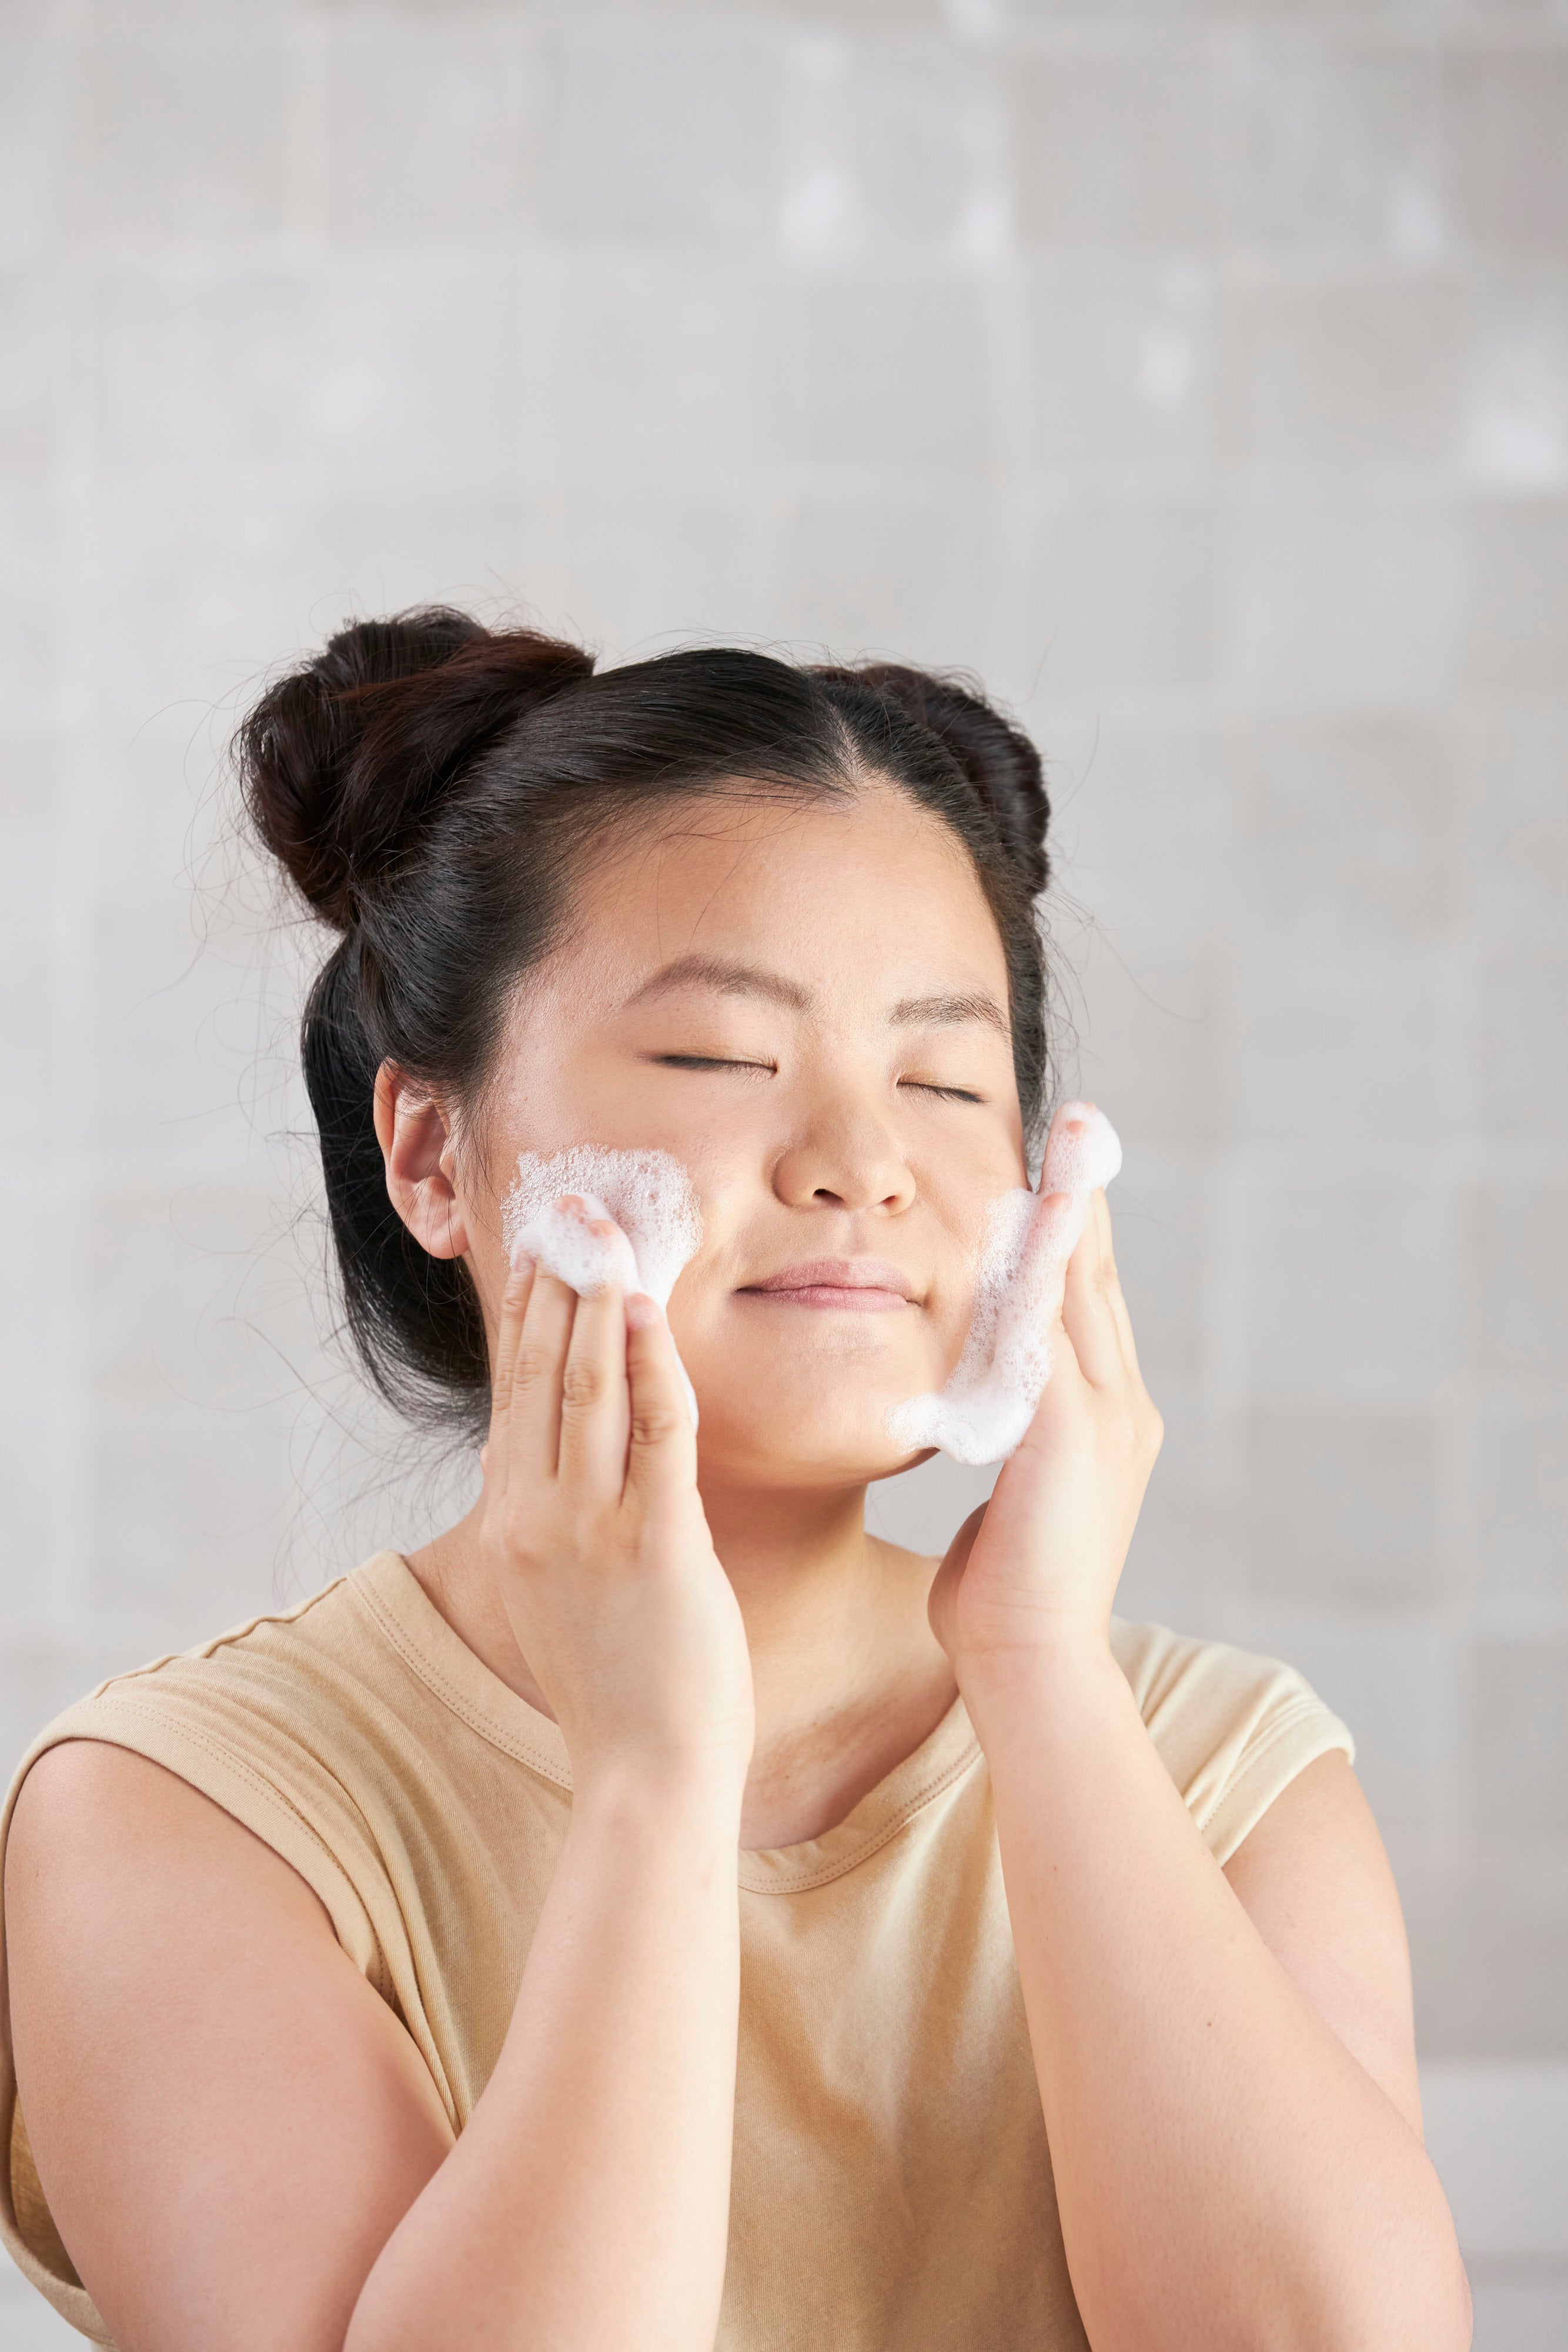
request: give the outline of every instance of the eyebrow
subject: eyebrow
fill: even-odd
[[[893,1007],[889,1016],[891,1024],[933,1026],[978,1022],[993,1028],[1006,1037],[1010,1034],[1008,1018],[993,998],[982,991],[956,993],[943,993],[903,1000]]]
[[[676,960],[656,973],[627,1001],[630,1005],[645,1003],[685,987],[706,986],[726,995],[757,997],[778,1003],[793,1011],[808,1010],[811,993],[800,984],[759,968],[690,953]]]
[[[752,997],[775,1003],[793,1011],[810,1010],[813,993],[800,983],[758,967],[690,953],[674,961],[650,978],[628,1001],[629,1006],[649,1002],[688,986],[708,987],[724,995]],[[1006,1036],[1011,1034],[1007,1017],[995,1000],[983,991],[925,995],[902,1000],[892,1008],[887,1019],[894,1026],[954,1025],[978,1021]]]

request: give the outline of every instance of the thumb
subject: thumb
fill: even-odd
[[[974,1545],[985,1519],[988,1505],[983,1503],[966,1518],[952,1541],[932,1583],[928,1596],[927,1613],[932,1631],[950,1657],[953,1654],[954,1616],[957,1589]]]

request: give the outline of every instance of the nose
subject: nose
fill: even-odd
[[[776,1196],[787,1205],[896,1213],[909,1206],[916,1196],[914,1177],[894,1134],[867,1107],[842,1100],[822,1106],[779,1155],[772,1178]]]

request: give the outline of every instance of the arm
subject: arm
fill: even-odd
[[[18,2086],[37,2162],[62,2238],[123,2352],[385,2352],[517,2344],[578,2347],[710,2345],[724,2262],[737,1988],[735,1869],[739,1803],[714,1802],[702,1784],[621,1790],[574,1814],[495,2073],[457,2142],[412,2038],[338,1946],[323,1906],[289,1865],[205,1797],[146,1759],[91,1741],[48,1750],[18,1797],[6,1858],[9,1962]]]
[[[1380,1845],[1349,1769],[1326,1759],[1300,1776],[1223,1872],[1215,1862],[1162,1764],[1108,1643],[1110,1604],[1163,1431],[1142,1382],[1112,1255],[1103,1192],[1057,1289],[1051,1377],[1030,1432],[1001,1474],[991,1504],[966,1526],[932,1588],[932,1621],[951,1656],[991,1770],[1004,1875],[1073,2286],[1094,2352],[1461,2352],[1469,2341],[1469,2296],[1443,2193],[1421,2147],[1402,1927]],[[1042,1246],[1060,1210],[1041,1203]]]
[[[146,1759],[86,1741],[48,1751],[18,1797],[6,1863],[16,2072],[41,2179],[71,2255],[125,2352],[465,2352],[526,2344],[547,2352],[708,2352],[716,2325],[727,2242],[738,1984],[737,1853],[749,1734],[749,1669],[735,1597],[706,1540],[695,1488],[695,1449],[663,1318],[624,1314],[618,1293],[588,1302],[527,1273],[510,1286],[498,1352],[482,1541],[573,1757],[573,1815],[494,2074],[456,2143],[408,2034],[338,1947],[321,1905],[287,1864],[207,1800]]]
[[[716,2327],[727,2248],[738,2000],[738,1795],[695,1778],[605,1787],[574,1817],[529,1955],[523,1989],[497,2069],[456,2146],[382,2252],[354,2313],[346,2352],[428,2352],[431,2346],[559,2347],[565,2352],[708,2352]]]
[[[975,1720],[991,1766],[1007,1891],[1073,2284],[1094,2352],[1269,2347],[1296,2352],[1459,2352],[1469,2341],[1468,2299],[1446,2201],[1420,2140],[1406,1990],[1389,1961],[1400,1934],[1389,1888],[1364,1852],[1364,1801],[1343,1757],[1318,1759],[1260,1824],[1261,1852],[1239,1851],[1231,1882],[1215,1863],[1160,1760],[1109,1647],[1052,1656],[1033,1677],[980,1699]],[[1299,1837],[1272,1820],[1281,1811],[1301,1814]],[[1313,1901],[1325,1880],[1334,1891],[1326,1907]],[[1277,1951],[1259,1922],[1281,1928]]]
[[[750,1667],[737,1601],[712,1548],[695,1486],[695,1447],[666,1324],[650,1299],[623,1303],[617,1290],[578,1301],[561,1282],[526,1268],[510,1281],[497,1356],[496,1413],[486,1454],[485,1557],[569,1746],[574,1785],[571,1827],[530,1950],[517,2006],[495,2074],[455,2150],[387,2244],[358,2304],[345,2352],[426,2352],[433,2344],[567,2352],[707,2352],[716,2328],[727,2252],[739,1986],[737,1846],[752,1730]]]

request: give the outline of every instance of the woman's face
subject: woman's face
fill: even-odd
[[[476,1201],[455,1178],[492,1339],[507,1271],[499,1208],[522,1151],[547,1154],[577,1144],[668,1151],[689,1170],[702,1204],[705,1237],[670,1298],[669,1319],[698,1398],[703,1475],[749,1485],[835,1484],[887,1474],[905,1461],[885,1434],[890,1406],[945,1381],[963,1347],[987,1203],[1026,1178],[1001,940],[965,850],[946,828],[893,788],[876,785],[845,800],[763,803],[738,797],[674,802],[634,846],[591,860],[569,940],[519,990],[486,1121],[486,1160],[494,1189]]]

